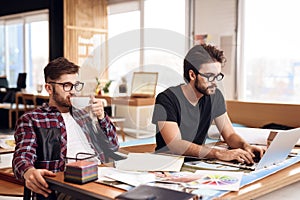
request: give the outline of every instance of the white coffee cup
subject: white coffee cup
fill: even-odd
[[[72,106],[78,109],[83,109],[89,106],[90,104],[90,97],[84,96],[76,96],[74,97],[70,97],[70,99]]]

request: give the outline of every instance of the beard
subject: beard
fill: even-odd
[[[197,77],[196,76],[196,80],[194,85],[196,90],[200,93],[207,96],[215,93],[215,91],[217,87],[217,85],[213,83],[213,84],[207,87],[201,87],[201,85],[197,83],[199,83],[199,81]]]
[[[53,99],[56,103],[58,106],[63,107],[70,108],[71,106],[71,104],[69,100],[67,99],[65,99],[59,95],[56,91],[54,87],[53,88]]]

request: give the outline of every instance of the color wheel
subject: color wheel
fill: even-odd
[[[199,181],[203,184],[210,185],[227,185],[234,184],[238,182],[238,178],[226,175],[221,175],[215,174],[213,175],[208,175],[201,179],[203,180]]]

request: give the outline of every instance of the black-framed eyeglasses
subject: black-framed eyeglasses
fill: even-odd
[[[80,92],[83,88],[84,84],[85,83],[81,82],[78,81],[74,84],[70,82],[58,83],[60,82],[47,82],[50,84],[56,84],[61,85],[63,86],[63,90],[66,92],[68,92],[72,90],[73,88],[74,87],[77,92]]]
[[[220,81],[224,78],[224,74],[222,73],[220,73],[214,76],[213,74],[207,75],[209,74],[204,74],[197,71],[197,72],[199,75],[204,77],[207,78],[208,83],[209,82],[213,82],[215,80]]]

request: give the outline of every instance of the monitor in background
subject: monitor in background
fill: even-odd
[[[158,72],[134,72],[132,81],[131,92],[131,97],[138,98],[153,98],[155,95],[157,83],[158,76]]]

